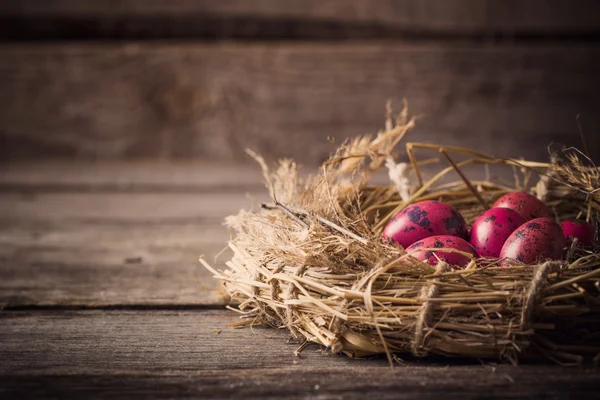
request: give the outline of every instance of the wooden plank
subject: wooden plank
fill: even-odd
[[[90,375],[79,374],[30,376],[14,375],[0,376],[4,381],[0,386],[0,393],[9,398],[85,397],[120,398],[212,398],[319,399],[341,399],[360,400],[368,396],[380,399],[425,399],[440,398],[452,400],[487,399],[547,398],[551,399],[594,398],[598,391],[597,376],[589,372],[566,371],[558,368],[521,367],[517,369],[506,367],[483,367],[419,368],[412,365],[395,372],[378,369],[335,368],[247,370],[186,372],[177,374],[157,374],[141,373]]]
[[[232,19],[243,17],[240,21],[246,23],[245,30],[254,35],[264,34],[266,29],[255,26],[257,22],[286,21],[288,29],[281,27],[271,34],[282,36],[293,34],[318,36],[331,33],[332,24],[359,25],[364,31],[371,26],[399,29],[401,33],[411,31],[423,34],[431,31],[468,33],[472,32],[513,34],[523,31],[529,33],[599,32],[600,20],[597,4],[594,0],[582,0],[569,4],[559,0],[512,0],[500,2],[491,0],[360,0],[349,3],[342,0],[290,0],[283,2],[275,0],[241,0],[209,1],[172,0],[168,2],[157,0],[124,0],[112,3],[108,6],[102,2],[86,0],[55,0],[51,2],[40,0],[22,0],[18,2],[3,2],[0,6],[0,15],[19,17],[62,17],[64,21],[80,19],[88,21],[105,21],[104,25],[92,25],[99,29],[121,29],[125,35],[135,33],[136,20],[158,16],[163,35],[183,21],[191,22],[191,17],[204,22],[229,20],[229,27],[214,28],[217,33],[245,32],[232,26]],[[295,31],[289,27],[290,22],[297,21],[325,21],[327,25],[315,25],[318,29],[312,33],[307,29]],[[206,32],[206,27],[195,27],[190,22],[187,29],[197,32]],[[130,21],[128,29],[123,29],[123,21]]]
[[[259,206],[261,201],[267,200],[268,196],[264,189],[251,192],[175,193],[132,193],[128,192],[116,193],[105,192],[97,193],[51,193],[0,193],[0,201],[4,205],[0,211],[0,220],[13,222],[46,221],[57,223],[78,222],[96,222],[100,224],[113,223],[143,223],[148,226],[172,223],[198,223],[206,221],[213,222],[221,221],[226,215],[234,214],[242,208],[248,209]]]
[[[471,45],[449,47],[438,44],[409,45],[392,42],[324,44],[128,44],[0,46],[0,89],[0,137],[3,142],[0,153],[3,158],[57,157],[107,159],[140,158],[245,160],[244,148],[250,147],[271,158],[289,156],[309,164],[318,164],[335,148],[325,138],[342,138],[376,131],[383,126],[384,104],[387,98],[408,98],[413,113],[426,114],[408,140],[467,145],[500,156],[516,155],[546,159],[546,146],[552,141],[580,145],[575,116],[580,112],[592,154],[600,155],[600,139],[592,133],[600,129],[600,81],[596,79],[600,50],[594,46],[503,45],[490,47]]]
[[[224,217],[267,198],[265,190],[250,194],[255,199],[249,199],[245,192],[175,193],[101,193],[53,192],[19,194],[9,192],[0,194],[0,272],[3,278],[0,282],[0,306],[8,307],[62,305],[98,306],[129,305],[208,305],[223,304],[226,300],[217,282],[197,261],[199,255],[204,254],[210,262],[227,244],[228,232],[221,224]],[[224,256],[215,264],[221,268],[228,257]]]
[[[293,355],[299,343],[288,343],[289,336],[285,331],[267,328],[237,329],[229,328],[228,324],[240,321],[239,314],[222,309],[218,310],[171,311],[143,310],[45,311],[9,311],[0,313],[0,352],[3,356],[0,373],[41,374],[50,372],[60,374],[79,373],[94,374],[150,371],[154,372],[216,370],[225,371],[239,369],[308,367],[365,366],[370,363],[320,353],[316,345],[308,348],[300,359]],[[386,366],[385,360],[380,360],[375,366]]]
[[[197,305],[202,306],[226,303],[226,296],[210,273],[197,263],[198,256],[203,253],[212,263],[214,258],[226,245],[227,231],[217,223],[188,224],[178,223],[141,224],[93,223],[34,223],[30,221],[3,226],[0,230],[0,273],[3,277],[0,283],[0,308],[31,306],[76,306],[93,307],[135,305]],[[216,265],[223,268],[224,256]]]
[[[4,164],[0,170],[0,190],[7,192],[60,192],[64,191],[79,192],[170,192],[219,193],[230,192],[240,194],[246,191],[259,192],[266,189],[260,167],[247,156],[246,163],[204,162],[200,161],[186,162],[162,162],[158,161],[116,162],[64,161],[58,160],[42,162],[14,162]],[[313,172],[318,169],[305,167],[304,169]]]
[[[420,399],[442,396],[449,399],[493,398],[593,398],[600,386],[599,371],[591,369],[569,369],[545,365],[523,365],[518,367],[485,363],[438,359],[416,362],[407,358],[406,365],[389,370],[384,359],[354,360],[322,352],[315,346],[309,346],[299,358],[292,354],[297,345],[286,341],[287,334],[280,330],[261,328],[234,330],[225,325],[237,320],[235,313],[218,311],[110,311],[64,312],[38,311],[34,312],[5,312],[0,314],[0,352],[4,361],[0,364],[0,392],[3,398],[24,395],[28,397],[80,395],[133,397],[290,398],[306,397],[359,399],[367,394],[380,398]]]

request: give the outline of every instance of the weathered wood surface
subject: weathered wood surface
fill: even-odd
[[[600,387],[600,371],[591,369],[568,369],[542,365],[525,365],[517,367],[475,362],[456,362],[438,359],[418,362],[407,360],[407,365],[389,370],[384,359],[354,360],[322,352],[315,346],[309,346],[299,358],[292,355],[298,344],[286,342],[287,335],[284,331],[260,328],[242,330],[228,329],[227,324],[237,321],[235,313],[222,311],[115,311],[57,312],[49,311],[5,312],[0,314],[0,393],[1,397],[86,395],[106,397],[192,397],[345,398],[357,399],[366,396],[408,399],[442,396],[449,399],[492,398],[593,398]]]
[[[416,34],[422,36],[432,33],[459,34],[563,34],[578,34],[600,31],[600,16],[596,2],[592,0],[581,0],[569,3],[558,0],[495,1],[491,0],[362,0],[349,2],[342,0],[254,0],[200,1],[178,0],[167,1],[153,0],[125,0],[110,3],[87,0],[20,0],[20,2],[0,2],[0,17],[13,17],[7,21],[38,22],[25,27],[43,39],[42,33],[65,34],[78,28],[81,33],[126,37],[142,33],[151,36],[188,35],[261,37],[335,37],[337,32],[340,37],[355,37]],[[76,26],[76,21],[89,23]]]
[[[253,174],[254,168],[229,166],[219,175],[195,175],[196,166],[153,166],[149,164],[71,165],[47,163],[36,165],[5,165],[0,177],[0,293],[0,325],[0,398],[95,397],[143,398],[166,397],[225,398],[364,398],[365,394],[381,398],[428,398],[439,395],[449,399],[534,397],[557,398],[593,398],[600,386],[598,369],[567,369],[545,365],[527,365],[516,367],[474,361],[437,359],[416,361],[407,356],[405,365],[390,371],[384,358],[357,361],[327,353],[315,345],[308,346],[299,358],[293,355],[299,343],[288,343],[286,331],[259,327],[237,330],[227,326],[239,320],[239,314],[223,309],[224,298],[214,291],[218,283],[195,263],[199,252],[212,256],[223,246],[228,234],[219,222],[226,215],[261,200],[260,177]],[[236,191],[236,175],[250,184]],[[244,197],[249,191],[255,200]]]
[[[46,163],[35,165],[6,165],[0,175],[0,307],[51,306],[101,307],[130,305],[139,306],[191,306],[222,305],[227,301],[211,274],[196,261],[201,253],[211,262],[225,247],[230,234],[222,224],[224,218],[242,208],[251,209],[267,198],[258,167],[210,164],[203,163],[171,165],[146,163],[136,164],[89,164]],[[214,265],[221,267],[228,257],[226,252]]]
[[[285,331],[267,328],[237,329],[229,328],[228,324],[240,321],[239,314],[221,308],[220,310],[168,311],[146,310],[42,311],[7,311],[0,314],[0,351],[3,355],[3,361],[0,365],[0,374],[13,373],[42,374],[49,371],[62,374],[78,373],[91,374],[112,372],[117,373],[148,371],[156,372],[177,371],[224,370],[263,368],[288,368],[296,366],[316,367],[351,366],[355,362],[341,356],[320,354],[316,345],[308,348],[301,358],[293,356],[300,343],[287,343],[289,336]],[[386,366],[386,360],[374,361],[374,365]],[[370,364],[364,361],[357,361],[356,366],[366,366]]]
[[[24,220],[8,222],[4,219],[0,234],[0,308],[31,306],[74,306],[93,307],[131,305],[201,305],[224,304],[226,299],[217,282],[210,273],[198,264],[198,256],[203,253],[212,263],[216,255],[225,247],[228,236],[227,231],[218,221],[210,222],[171,223],[165,220],[145,223],[111,222],[30,221]],[[222,267],[227,256],[223,256],[215,265]]]
[[[0,236],[0,305],[9,306],[36,305],[73,305],[96,306],[134,304],[140,305],[163,304],[188,305],[224,304],[225,300],[211,274],[197,263],[198,256],[202,254],[213,264],[214,257],[224,249],[229,236],[226,228],[221,225],[223,217],[253,203],[244,199],[244,194],[202,195],[191,196],[144,194],[126,195],[104,194],[97,195],[70,194],[58,195],[37,195],[32,199],[0,194],[2,204]],[[214,265],[221,267],[228,257],[226,252]],[[202,212],[203,200],[212,206]]]
[[[58,161],[43,161],[0,164],[0,191],[11,192],[59,193],[64,192],[129,192],[154,192],[173,193],[188,192],[192,193],[253,192],[266,190],[260,166],[247,155],[240,163],[206,162],[201,161],[181,162],[140,161],[132,162],[104,162],[76,161],[72,162]],[[314,173],[317,168],[304,166],[304,173]]]
[[[1,193],[0,198],[3,205],[0,217],[7,221],[23,222],[27,219],[51,222],[62,224],[75,221],[92,222],[108,224],[112,222],[145,224],[149,226],[172,223],[199,223],[207,220],[213,222],[220,221],[225,216],[236,212],[242,207],[249,207],[253,204],[260,204],[260,200],[265,200],[266,191],[258,189],[253,192],[241,191],[237,193],[226,192],[198,193],[132,193],[128,192],[114,193],[107,192],[93,193],[89,192],[75,193]]]
[[[411,365],[393,372],[378,368],[341,368],[246,369],[227,371],[188,371],[180,373],[140,373],[88,375],[81,374],[28,376],[14,375],[4,376],[5,383],[0,383],[0,393],[7,398],[70,397],[101,398],[168,398],[179,397],[192,398],[339,399],[363,400],[368,397],[380,399],[434,399],[439,398],[452,400],[487,399],[552,399],[595,398],[598,390],[597,377],[588,371],[564,371],[556,368],[538,367],[521,367],[517,369],[508,367],[421,367]]]
[[[291,156],[310,165],[320,162],[335,148],[326,137],[342,138],[376,131],[383,126],[385,100],[407,98],[413,114],[426,114],[408,140],[466,145],[501,156],[513,155],[546,159],[546,147],[551,141],[580,145],[575,116],[579,113],[593,156],[600,154],[599,128],[600,80],[596,79],[600,50],[594,45],[501,45],[492,47],[473,45],[447,46],[436,43],[413,45],[382,41],[364,43],[232,44],[166,43],[0,46],[0,122],[1,158],[63,157],[89,159],[171,158],[245,160],[244,148],[250,147],[271,158]]]

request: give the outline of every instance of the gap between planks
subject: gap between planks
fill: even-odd
[[[372,24],[381,28],[396,28],[403,32],[440,32],[448,34],[455,32],[489,34],[493,32],[499,32],[509,35],[521,32],[534,33],[561,33],[597,31],[600,18],[594,11],[597,4],[594,0],[581,0],[571,3],[558,0],[527,0],[498,2],[494,0],[394,0],[376,0],[349,2],[342,0],[287,0],[283,2],[276,0],[230,0],[217,2],[210,0],[172,0],[168,2],[152,0],[121,0],[108,7],[93,0],[55,0],[50,3],[43,0],[20,0],[17,4],[10,2],[0,2],[0,16],[11,16],[25,21],[29,18],[50,17],[65,21],[74,21],[84,18],[100,21],[144,21],[144,18],[153,17],[161,32],[167,28],[170,21],[181,23],[187,21],[186,17],[209,17],[217,21],[235,21],[236,17],[244,21],[297,21],[305,23],[304,31],[311,27],[310,22],[326,22],[328,26],[352,28],[356,24]],[[225,36],[233,32],[230,27],[213,33]],[[277,33],[281,38],[293,33],[288,29]],[[247,35],[261,35],[261,30],[251,29]],[[317,37],[330,31],[322,29],[312,35]],[[104,24],[117,30],[122,24]],[[139,29],[145,25],[137,23],[132,26]],[[99,31],[102,26],[92,25]]]

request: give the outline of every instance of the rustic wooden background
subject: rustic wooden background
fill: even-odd
[[[600,80],[597,73],[600,62],[600,13],[595,0],[581,0],[573,4],[559,0],[494,1],[490,0],[363,1],[323,0],[188,1],[124,0],[111,2],[86,0],[25,0],[0,2],[0,34],[5,40],[0,46],[0,155],[4,158],[33,159],[54,157],[88,159],[199,159],[246,160],[243,151],[248,146],[272,158],[290,156],[309,164],[322,161],[333,149],[327,138],[342,138],[381,130],[386,99],[407,99],[413,113],[426,115],[410,140],[466,145],[501,156],[514,155],[545,159],[550,142],[581,146],[576,119],[578,113],[594,157],[600,152]]]
[[[405,358],[406,365],[389,371],[384,359],[353,360],[329,354],[312,345],[299,357],[292,355],[299,343],[288,343],[285,331],[270,329],[233,330],[226,325],[238,321],[236,314],[224,309],[226,300],[210,273],[197,264],[199,253],[213,262],[229,238],[222,218],[267,198],[259,171],[242,152],[249,146],[271,159],[290,155],[300,160],[308,172],[334,148],[326,138],[341,139],[383,128],[385,100],[407,98],[413,113],[424,114],[410,140],[467,145],[498,155],[520,155],[543,159],[550,141],[581,146],[575,115],[580,117],[591,155],[600,155],[600,97],[600,15],[596,1],[490,0],[281,0],[111,0],[0,0],[0,398],[64,397],[174,397],[365,398],[426,398],[443,396],[448,399],[541,397],[548,398],[593,398],[600,389],[598,369],[538,365],[508,366],[486,361]],[[222,268],[227,252],[213,264]]]

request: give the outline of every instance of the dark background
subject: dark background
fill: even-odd
[[[7,160],[57,159],[108,160],[154,159],[181,160],[219,159],[228,162],[248,162],[243,150],[248,146],[271,158],[290,156],[310,165],[322,161],[333,148],[326,138],[340,139],[383,129],[385,100],[394,99],[397,110],[405,97],[412,113],[426,115],[408,140],[470,146],[498,156],[522,156],[545,160],[550,142],[582,147],[575,116],[579,114],[591,155],[598,160],[600,119],[600,7],[597,1],[389,0],[355,1],[333,0],[263,0],[187,1],[124,0],[116,1],[74,0],[0,1],[0,158]]]

